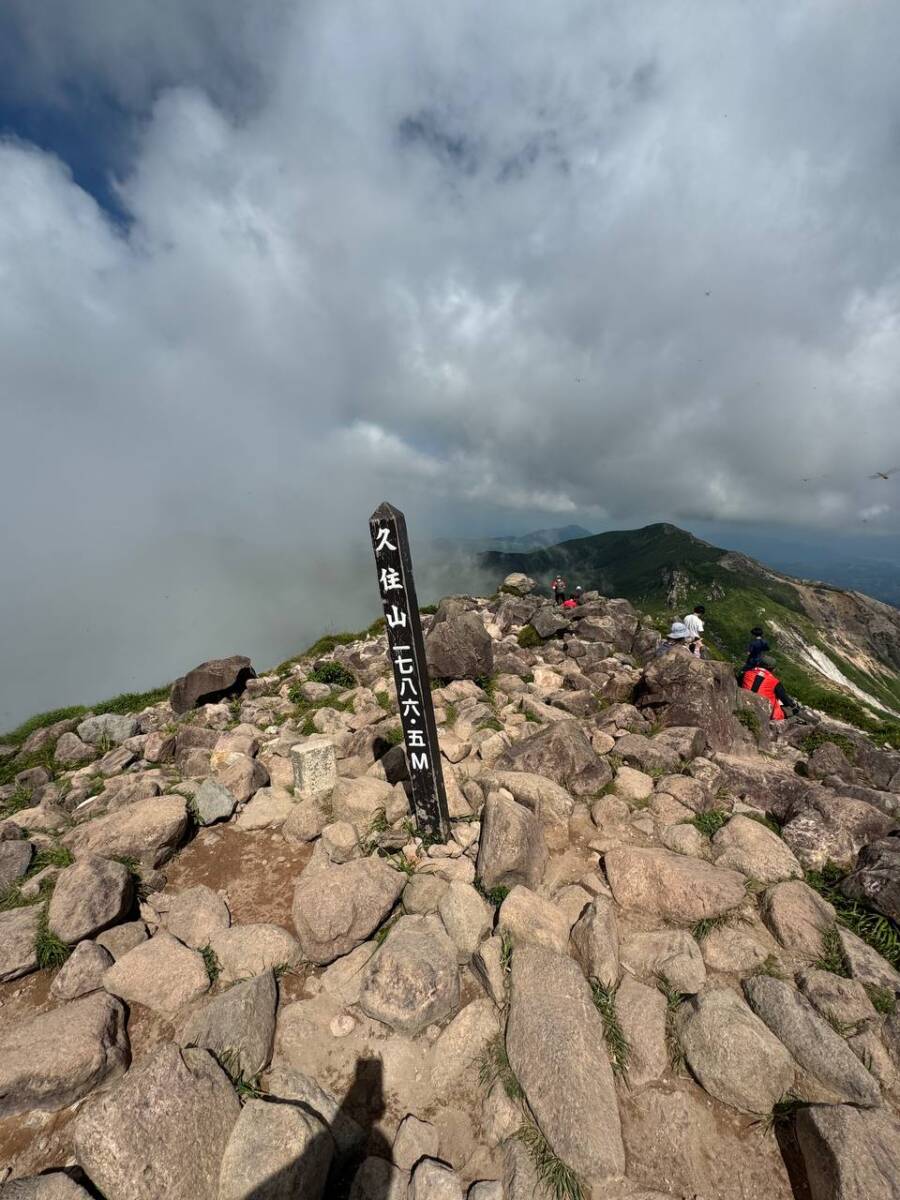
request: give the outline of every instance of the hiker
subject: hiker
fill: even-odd
[[[574,593],[574,599],[577,606],[583,604],[583,588],[580,586],[576,586]]]
[[[764,636],[763,628],[757,625],[750,630],[752,640],[748,646],[746,662],[741,672],[742,676],[747,671],[752,669],[759,665],[761,657],[769,651],[770,647]]]
[[[771,720],[776,721],[783,721],[786,715],[784,709],[790,708],[798,711],[799,705],[787,693],[778,677],[773,673],[776,665],[774,659],[763,653],[757,666],[745,670],[741,685],[743,689],[749,690],[767,699],[771,706]]]
[[[683,623],[688,630],[691,638],[689,645],[692,654],[699,659],[703,646],[702,637],[704,630],[703,616],[706,610],[704,604],[697,604],[692,612],[686,616]]]
[[[551,585],[556,605],[560,605],[566,600],[566,580],[560,575],[556,575]]]
[[[690,636],[688,629],[683,622],[675,621],[671,626],[669,632],[656,649],[654,657],[658,658],[676,649],[681,648],[688,650],[688,644]]]
[[[563,601],[562,606],[565,609],[573,609],[577,607],[577,600],[573,597],[569,597]]]

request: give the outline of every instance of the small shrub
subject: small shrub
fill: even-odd
[[[500,906],[508,895],[510,888],[504,885],[499,885],[486,890],[480,880],[477,880],[475,886],[482,896],[491,904],[496,907]]]
[[[895,994],[891,989],[871,984],[863,984],[876,1011],[883,1015],[894,1015],[897,1011],[897,1003]]]
[[[822,933],[822,954],[813,964],[818,968],[846,978],[850,978],[850,972],[847,965],[837,927],[835,924]]]
[[[390,694],[386,691],[381,691],[376,694],[376,700],[379,706],[385,711],[390,711],[392,707]]]
[[[601,1015],[603,1022],[605,1038],[613,1072],[627,1078],[630,1047],[619,1022],[615,1001],[616,989],[606,987],[594,978],[590,983],[594,1003]]]
[[[420,615],[434,615],[437,611],[437,604],[430,604],[425,606],[420,607],[419,610]]]
[[[200,950],[211,986],[217,981],[221,973],[221,969],[219,961],[211,945],[208,944]]]
[[[521,648],[530,649],[537,648],[543,645],[543,640],[531,624],[527,624],[521,628],[517,636],[517,643]]]
[[[402,727],[398,726],[393,726],[379,735],[380,739],[390,747],[394,747],[403,743],[404,737]]]
[[[487,1046],[479,1061],[479,1081],[484,1091],[490,1091],[496,1082],[500,1081],[508,1097],[513,1100],[520,1100],[524,1093],[510,1065],[503,1035],[499,1033]]]
[[[350,689],[356,687],[356,680],[352,673],[340,663],[334,660],[330,660],[318,664],[309,676],[310,681],[336,686],[342,689]]]
[[[583,1186],[577,1174],[555,1153],[538,1127],[528,1121],[520,1127],[515,1136],[528,1150],[539,1179],[545,1190],[554,1200],[584,1200]]]
[[[729,812],[719,809],[712,809],[705,812],[698,813],[690,822],[702,834],[711,838],[730,820],[731,816]]]

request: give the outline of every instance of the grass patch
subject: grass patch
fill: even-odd
[[[380,740],[391,747],[403,744],[404,738],[402,727],[398,726],[394,726],[379,734]]]
[[[871,984],[864,984],[865,989],[876,1011],[883,1015],[894,1015],[897,1011],[897,1002],[895,994],[891,989]]]
[[[456,705],[452,703],[446,704],[446,724],[450,726],[454,725],[458,719],[458,710]]]
[[[700,919],[691,928],[692,935],[697,942],[701,942],[716,929],[737,923],[747,923],[747,918],[737,910],[732,910],[714,916]]]
[[[698,813],[690,822],[700,833],[711,838],[731,819],[731,813],[720,809],[712,809],[705,812]]]
[[[841,750],[850,763],[854,763],[856,756],[856,747],[852,739],[845,735],[816,729],[805,736],[800,744],[800,748],[810,755],[822,745],[833,744]]]
[[[683,1051],[680,1044],[675,1026],[676,1015],[682,1003],[687,999],[687,995],[678,991],[674,988],[665,974],[657,974],[656,979],[657,987],[663,994],[666,1000],[666,1042],[671,1067],[674,1072],[679,1073],[684,1067],[685,1063]]]
[[[837,926],[835,925],[824,931],[822,935],[822,953],[813,965],[817,968],[828,971],[842,977],[849,978],[850,972],[843,951]]]
[[[537,632],[535,628],[529,623],[522,627],[517,635],[516,639],[518,644],[521,648],[530,649],[537,648],[543,645],[544,641]]]
[[[594,978],[590,983],[594,1003],[603,1020],[604,1034],[613,1072],[627,1079],[630,1047],[619,1022],[615,1001],[616,989],[606,987]]]
[[[5,800],[0,802],[0,819],[5,819],[26,808],[31,807],[31,793],[25,788],[21,786],[17,786],[13,793]]]
[[[488,1044],[479,1061],[479,1081],[484,1091],[490,1091],[496,1082],[500,1081],[507,1096],[513,1100],[522,1100],[524,1093],[510,1065],[503,1035],[499,1034]]]
[[[49,929],[47,911],[46,906],[42,913],[35,940],[35,949],[38,969],[57,969],[65,963],[71,952],[71,948]]]
[[[221,969],[219,961],[211,945],[207,944],[200,951],[209,980],[211,985],[216,983],[221,973]]]
[[[73,864],[74,858],[71,852],[67,847],[55,846],[41,850],[33,857],[28,873],[29,877],[49,867],[55,867],[63,869]]]
[[[409,877],[411,877],[415,874],[416,870],[415,864],[408,859],[402,851],[398,854],[385,856],[392,866]]]
[[[835,908],[838,922],[853,932],[883,957],[896,970],[900,970],[900,933],[886,917],[859,901],[848,898],[840,891],[840,884],[844,877],[844,871],[828,862],[820,871],[807,871],[805,881]]]
[[[535,715],[532,711],[526,710],[524,714],[525,720],[528,723],[544,724],[543,723],[540,718]]]
[[[392,706],[389,692],[385,691],[376,692],[376,701],[383,710],[387,712],[391,711]]]
[[[499,885],[487,890],[483,885],[480,880],[476,880],[475,886],[481,895],[492,905],[496,907],[500,906],[509,894],[510,888],[504,885]]]
[[[761,721],[757,712],[748,708],[735,709],[733,714],[738,721],[753,734],[758,741],[762,728]]]
[[[419,608],[420,615],[436,615],[438,605],[435,604],[429,604]]]
[[[792,1093],[786,1093],[781,1099],[774,1104],[772,1110],[752,1122],[752,1126],[762,1134],[767,1135],[772,1133],[778,1128],[789,1124],[798,1110],[807,1104],[804,1100]]]
[[[786,978],[780,963],[775,954],[770,953],[762,963],[758,965],[752,973],[755,976],[763,975],[782,980]]]
[[[504,732],[504,727],[500,721],[495,717],[490,717],[479,723],[477,727],[478,729],[487,730],[492,730],[498,732]]]
[[[336,686],[346,690],[356,687],[356,680],[353,674],[340,663],[334,660],[329,660],[318,664],[310,674],[309,680],[318,683]]]
[[[554,1151],[538,1127],[530,1122],[523,1124],[514,1136],[527,1148],[539,1179],[546,1193],[555,1200],[585,1200],[583,1186],[578,1176]]]

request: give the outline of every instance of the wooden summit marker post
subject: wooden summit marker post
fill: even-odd
[[[405,742],[417,831],[445,842],[449,839],[449,819],[421,623],[413,577],[405,516],[385,501],[370,517],[370,531],[378,572],[379,588],[385,616],[389,653],[392,664]]]

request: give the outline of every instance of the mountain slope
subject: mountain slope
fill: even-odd
[[[525,571],[547,589],[553,576],[561,570],[570,585],[626,598],[662,620],[690,611],[697,602],[706,604],[707,641],[712,651],[737,662],[742,658],[751,626],[762,623],[779,660],[779,669],[786,686],[806,702],[862,725],[876,718],[900,716],[900,610],[866,596],[821,583],[794,579],[767,567],[748,556],[715,547],[670,524],[655,524],[641,529],[605,533],[524,554],[485,553],[481,565],[501,576],[513,571]]]

